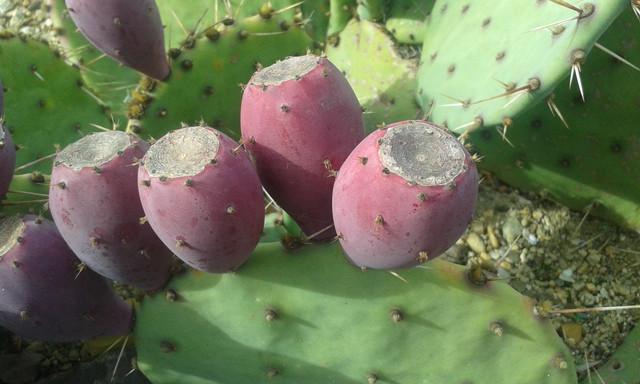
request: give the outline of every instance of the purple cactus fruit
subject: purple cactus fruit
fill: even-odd
[[[81,263],[64,241],[53,222],[31,215],[22,217],[12,216],[0,219],[0,324],[22,337],[44,341],[65,342],[124,334],[131,328],[133,321],[133,308],[117,295],[108,280],[88,269],[78,269]]]
[[[246,261],[257,245],[262,233],[265,215],[262,188],[255,168],[248,153],[232,139],[212,128],[204,126],[180,128],[167,134],[154,143],[147,152],[138,173],[138,188],[147,221],[169,248],[180,258],[194,268],[211,273],[222,273],[234,270]]]
[[[65,0],[70,16],[80,31],[91,43],[108,56],[121,63],[155,79],[164,80],[169,74],[169,66],[165,52],[164,31],[159,11],[154,0]]]
[[[167,249],[148,224],[143,224],[139,221],[145,215],[138,194],[137,181],[138,163],[150,145],[144,141],[121,131],[114,130],[93,133],[71,144],[57,154],[52,172],[49,199],[50,211],[63,237],[75,253],[87,266],[103,276],[141,289],[154,290],[161,288],[170,278],[173,253]]]
[[[478,176],[475,164],[465,147],[448,131],[427,121],[405,121],[374,131],[357,146],[342,166],[333,190],[333,214],[335,226],[346,257],[357,266],[378,269],[399,269],[413,267],[439,256],[455,243],[464,232],[473,216],[478,190]]]
[[[325,58],[309,54],[299,57],[290,57],[255,73],[244,90],[241,108],[241,128],[243,140],[248,151],[253,155],[262,183],[273,198],[297,223],[307,236],[323,231],[314,238],[320,240],[335,237],[335,229],[324,230],[332,225],[331,208],[331,196],[336,173],[349,153],[365,136],[364,122],[361,107],[353,90],[341,72]]]
[[[2,122],[0,117],[0,201],[4,199],[12,180],[16,161],[16,151],[10,134]]]
[[[0,82],[0,121],[2,121],[4,116],[4,90],[3,85],[1,79]]]

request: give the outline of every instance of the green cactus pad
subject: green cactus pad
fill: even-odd
[[[426,267],[403,271],[400,278],[384,271],[360,270],[346,261],[338,244],[306,246],[294,252],[285,252],[279,243],[261,244],[246,264],[233,274],[215,275],[190,271],[168,284],[170,301],[163,293],[147,299],[140,305],[135,332],[139,368],[155,383],[329,383],[355,384],[361,383],[576,383],[576,377],[571,356],[549,322],[534,315],[533,303],[501,281],[478,286],[468,281],[466,268],[443,261],[430,262]]]
[[[632,332],[627,335],[623,344],[619,347],[611,358],[602,366],[598,368],[599,377],[601,381],[593,381],[604,384],[632,384],[637,383],[638,378],[640,378],[640,366],[638,363],[638,358],[640,355],[640,326],[636,325]],[[588,379],[581,382],[585,384],[589,383]]]
[[[33,214],[37,215],[44,214],[49,218],[48,210],[46,206],[48,202],[49,185],[50,177],[37,171],[29,173],[23,173],[14,175],[10,186],[10,191],[14,191],[7,194],[7,199],[0,204],[0,217],[5,217],[17,214]]]
[[[427,19],[433,8],[435,0],[397,0],[392,2],[389,14],[385,21],[385,27],[399,43],[408,44],[423,44],[424,40],[427,23]]]
[[[397,49],[393,40],[385,30],[378,24],[363,20],[359,21],[352,19],[340,34],[339,44],[327,47],[327,57],[344,73],[366,111],[364,115],[367,132],[373,132],[378,124],[414,119],[420,115],[420,107],[416,103],[413,95],[415,88],[416,80],[417,60],[403,57]]]
[[[0,40],[0,73],[5,87],[5,120],[14,142],[20,148],[17,152],[17,166],[21,166],[48,155],[55,154],[55,143],[63,147],[80,138],[86,133],[97,130],[91,123],[110,128],[112,123],[100,104],[94,99],[92,91],[83,83],[79,70],[66,64],[57,54],[44,44],[34,41],[24,41],[17,38]],[[51,171],[52,161],[47,161],[30,167],[27,172],[37,170],[47,174]]]
[[[483,124],[489,127],[507,125],[526,109],[545,99],[570,73],[573,64],[582,62],[596,41],[629,3],[624,1],[600,0],[578,3],[571,9],[554,1],[506,1],[437,0],[427,25],[418,80],[417,98],[425,111],[432,110],[431,118],[436,124],[445,125],[454,132],[461,133],[472,127]]]
[[[219,26],[215,39],[211,40],[203,34],[193,42],[193,48],[184,48],[179,55],[171,60],[171,74],[165,82],[159,83],[150,91],[148,78],[143,79],[137,90],[139,97],[134,97],[127,106],[129,117],[135,119],[141,119],[143,132],[157,138],[170,130],[176,129],[182,122],[193,125],[203,120],[236,140],[240,138],[239,127],[239,112],[242,95],[241,85],[249,80],[259,64],[267,66],[287,56],[304,54],[313,43],[303,29],[293,26],[283,30],[277,17],[272,17],[266,20],[257,15],[247,18],[238,20],[230,26]]]
[[[248,0],[214,1],[207,1],[199,2],[200,6],[184,6],[184,0],[162,0],[157,3],[163,22],[166,27],[166,40],[170,48],[179,48],[187,37],[184,32],[183,28],[189,33],[194,30],[203,31],[206,27],[221,22],[224,18],[241,19],[257,15],[266,5],[266,0]],[[300,2],[293,0],[270,0],[268,2],[273,11],[278,11]],[[295,12],[290,10],[278,14],[279,20],[293,23]],[[310,16],[307,12],[306,4],[302,4],[303,17]],[[321,3],[321,1],[313,0],[304,3]],[[230,7],[229,11],[223,3],[228,3]]]
[[[640,145],[638,91],[639,72],[600,49],[594,49],[582,69],[581,74],[586,103],[576,88],[570,90],[566,80],[555,90],[553,102],[568,125],[568,130],[558,115],[554,116],[545,102],[539,104],[519,117],[516,124],[507,131],[506,137],[512,145],[502,139],[502,128],[487,127],[470,131],[470,140],[474,147],[484,158],[479,165],[494,172],[503,180],[521,189],[539,191],[551,199],[576,210],[589,210],[589,214],[602,217],[625,226],[640,229],[640,189],[631,187],[640,184]],[[640,65],[640,44],[629,36],[635,36],[640,28],[632,10],[626,10],[611,26],[598,43],[636,65]]]

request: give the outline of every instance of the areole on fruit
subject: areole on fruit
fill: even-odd
[[[252,82],[253,84],[264,85],[278,85],[286,81],[293,79],[297,79],[310,72],[319,64],[320,58],[312,55],[301,56],[291,57],[286,60],[280,61],[272,65],[257,72],[254,76]]]
[[[422,123],[414,122],[409,122],[397,128],[388,128],[386,133],[381,142],[378,152],[382,164],[391,172],[400,176],[412,184],[427,186],[448,185],[466,168],[465,161],[465,152],[455,137],[442,130],[435,129]]]
[[[57,159],[57,164],[62,164],[76,171],[86,167],[93,167],[102,165],[110,161],[121,154],[128,148],[131,143],[131,136],[122,131],[113,130],[115,131],[102,132],[99,134],[91,134],[69,145],[60,152]]]
[[[162,176],[172,178],[196,175],[204,171],[206,165],[212,163],[218,152],[220,144],[217,135],[213,132],[203,127],[195,127],[188,130],[178,130],[167,134],[164,140],[159,141],[149,148],[146,155],[144,166],[151,177],[160,177]]]

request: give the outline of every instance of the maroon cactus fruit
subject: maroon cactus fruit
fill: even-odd
[[[213,273],[231,272],[246,261],[257,245],[261,236],[265,217],[262,189],[257,173],[248,153],[229,137],[210,127],[199,126],[182,128],[168,133],[151,146],[144,158],[138,174],[138,185],[140,197],[148,222],[164,242],[180,258],[194,268]]]
[[[4,199],[12,180],[16,161],[16,151],[10,134],[2,122],[0,117],[0,200]]]
[[[133,311],[130,305],[117,296],[108,280],[90,270],[78,268],[82,265],[62,238],[53,222],[31,215],[21,218],[12,216],[0,220],[0,324],[20,336],[43,341],[64,342],[125,334],[133,324]]]
[[[124,132],[114,131],[93,133],[68,146],[57,155],[52,172],[49,199],[50,212],[63,237],[75,253],[87,266],[105,277],[142,289],[153,290],[161,288],[170,278],[173,253],[167,249],[149,225],[139,221],[145,215],[138,195],[137,181],[138,163],[149,147],[148,143]]]
[[[472,218],[476,203],[478,178],[476,166],[464,146],[446,130],[426,121],[408,121],[393,124],[372,133],[357,146],[343,165],[335,183],[333,194],[333,213],[335,226],[343,249],[348,259],[357,266],[379,269],[399,269],[412,267],[439,256],[455,243],[465,230]]]
[[[248,151],[253,155],[263,185],[276,202],[296,221],[306,235],[312,235],[331,226],[331,193],[336,173],[349,153],[365,137],[364,124],[361,107],[353,90],[341,72],[325,58],[309,54],[301,57],[291,57],[255,73],[244,91],[241,108],[241,128],[243,140]],[[331,228],[315,236],[318,240],[332,238],[335,234],[335,229]]]
[[[108,56],[119,62],[155,79],[164,80],[169,74],[169,67],[165,51],[164,33],[161,19],[155,0],[66,0],[66,4],[72,19],[82,34],[95,46]]]

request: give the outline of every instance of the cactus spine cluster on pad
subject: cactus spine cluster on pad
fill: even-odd
[[[311,54],[303,56],[291,57],[256,72],[244,90],[241,109],[241,123],[242,137],[246,147],[256,160],[258,172],[267,191],[284,210],[293,217],[307,236],[318,233],[315,239],[328,239],[335,236],[335,231],[332,227],[331,204],[331,195],[336,174],[351,151],[365,135],[364,122],[360,104],[349,83],[339,70],[327,59]]]

